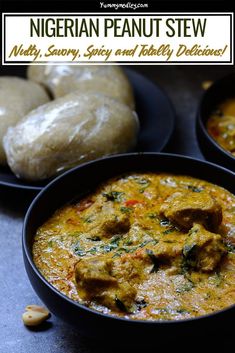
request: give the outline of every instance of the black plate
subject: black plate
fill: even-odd
[[[168,142],[173,131],[175,115],[173,108],[170,101],[161,88],[160,88],[145,77],[131,70],[127,69],[126,72],[131,83],[134,89],[136,104],[136,108],[140,121],[140,133],[137,146],[135,151],[150,152],[161,152]],[[49,182],[48,180],[35,183],[22,180],[15,177],[15,176],[8,167],[0,167],[0,185],[17,188],[39,191]],[[13,68],[4,68],[2,74],[9,75],[25,76],[25,68],[19,68],[15,67]]]
[[[225,101],[226,99],[235,97],[235,73],[226,76],[216,81],[204,94],[201,101],[196,121],[196,131],[200,149],[206,159],[213,162],[221,165],[235,172],[235,157],[230,153],[220,146],[212,136],[208,132],[206,127],[207,121],[213,111],[217,108],[219,104]]]
[[[232,323],[234,319],[235,305],[223,310],[205,316],[177,321],[154,321],[128,320],[100,313],[84,306],[68,298],[49,284],[34,264],[31,251],[33,239],[37,229],[60,207],[76,197],[81,197],[92,190],[99,184],[108,178],[132,171],[167,172],[177,174],[190,175],[220,185],[235,194],[235,175],[226,169],[210,163],[179,155],[156,153],[143,153],[139,154],[126,154],[113,156],[86,163],[65,173],[54,180],[37,195],[27,212],[24,223],[23,232],[23,253],[26,270],[33,288],[52,313],[76,327],[79,331],[91,336],[114,342],[126,344],[152,343],[158,345],[164,335],[167,340],[174,335],[184,343],[189,333],[197,335],[207,331],[220,332],[224,327],[225,331]]]

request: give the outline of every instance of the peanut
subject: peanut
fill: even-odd
[[[48,315],[49,315],[49,311],[45,308],[41,306],[32,304],[33,305],[29,305],[24,309],[27,311],[35,311],[47,314]]]
[[[43,322],[49,318],[50,314],[48,310],[47,309],[37,305],[30,305],[26,307],[25,311],[27,312],[23,313],[22,318],[23,321],[26,326],[35,326],[39,325]]]

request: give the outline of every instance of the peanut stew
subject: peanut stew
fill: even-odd
[[[235,98],[227,100],[219,106],[217,110],[212,114],[208,121],[207,126],[209,134],[212,136],[219,145],[234,156],[235,156]]]
[[[33,245],[33,256],[35,264],[47,281],[66,296],[84,305],[101,312],[129,319],[152,320],[179,320],[203,315],[223,309],[235,303],[235,196],[223,188],[201,180],[186,176],[157,173],[130,173],[112,179],[102,184],[98,189],[81,200],[72,202],[57,210],[51,218],[37,230]]]

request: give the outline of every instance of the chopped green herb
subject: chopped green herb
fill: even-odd
[[[86,252],[80,247],[80,243],[78,241],[74,246],[74,253],[79,256],[81,256],[81,257],[86,255]]]
[[[160,183],[164,185],[164,184],[172,187],[176,187],[177,185],[176,181],[173,179],[175,178],[169,177],[165,178],[164,180],[164,178],[160,180]]]
[[[118,309],[121,311],[127,312],[127,310],[125,305],[116,295],[115,300],[115,302]]]
[[[114,258],[122,256],[121,255],[121,254],[117,252],[111,257]]]
[[[112,243],[105,245],[101,246],[101,250],[103,250],[103,253],[107,253],[117,248],[118,246],[119,245],[115,243],[111,244]]]
[[[223,282],[223,278],[220,273],[217,272],[215,273],[209,278],[209,282],[215,286],[215,287],[219,287],[222,283]]]
[[[168,229],[163,232],[162,234],[166,235],[171,233],[175,231],[177,229],[174,227],[172,227]]]
[[[150,182],[149,180],[142,178],[143,179],[139,179],[137,182],[139,183],[137,184],[143,185],[147,186],[145,185],[149,186]]]
[[[160,225],[163,226],[170,226],[171,224],[171,222],[169,220],[164,218],[165,219],[161,219],[160,221]]]
[[[128,247],[122,246],[124,247],[120,247],[118,250],[119,254],[121,252],[129,253],[133,252],[138,248],[136,247]]]
[[[176,309],[176,312],[181,314],[185,314],[189,313],[189,311],[183,308],[179,308],[181,309]]]
[[[155,310],[156,310],[161,314],[185,314],[190,312],[188,311],[187,310],[183,308],[175,309],[167,308],[167,307],[165,308],[155,308]]]
[[[183,253],[184,257],[189,258],[187,257],[193,256],[191,255],[195,252],[196,248],[197,245],[194,243],[190,244],[186,244],[183,249]]]
[[[117,249],[117,251],[113,257],[116,257],[121,256],[121,253],[132,253],[136,251],[137,249],[145,247],[147,244],[152,243],[154,245],[158,243],[158,240],[152,239],[154,240],[147,240],[143,242],[142,243],[135,246],[130,246],[134,243],[132,241],[128,240],[125,242],[123,243],[127,246],[123,246]]]
[[[48,247],[52,247],[53,245],[53,241],[51,240],[49,241],[48,242]]]
[[[85,251],[80,249],[76,249],[75,252],[75,254],[81,257],[85,256],[86,254],[86,252]]]
[[[190,235],[198,233],[199,229],[198,228],[194,228],[194,227],[190,229],[189,234]]]
[[[139,312],[142,308],[148,307],[147,306],[147,304],[145,300],[144,299],[140,301],[136,301],[136,306]]]
[[[82,249],[79,247],[75,247],[74,250],[75,254],[82,257],[86,255],[86,252]]]
[[[225,245],[228,252],[231,253],[235,253],[235,245],[230,243],[226,243]]]
[[[198,187],[191,185],[187,185],[187,188],[193,192],[199,193],[204,190],[203,189],[203,188]]]
[[[121,240],[121,236],[119,235],[112,237],[110,243],[111,244],[119,244],[120,240]]]
[[[143,242],[139,245],[140,248],[144,248],[143,247],[151,242],[151,240],[147,240]]]
[[[146,186],[146,187],[150,185],[151,181],[147,179],[139,177],[140,176],[134,176],[133,178],[136,182],[137,183],[140,185],[142,185]]]
[[[88,250],[88,252],[92,254],[96,254],[98,249],[96,248],[98,247],[94,247]]]
[[[148,213],[147,216],[151,219],[158,219],[158,217],[157,213]]]
[[[140,193],[144,193],[144,192],[149,185],[150,185],[150,181],[146,179],[137,177],[134,178],[137,183],[143,187],[140,189],[139,190]]]
[[[112,192],[104,193],[103,192],[103,196],[106,197],[107,201],[111,201],[120,202],[122,201],[122,197],[124,193],[122,192],[114,191],[110,191]]]
[[[146,252],[149,257],[151,260],[153,264],[153,266],[150,272],[150,273],[157,272],[159,268],[159,262],[157,258],[154,254],[152,250],[146,249]]]
[[[92,223],[93,221],[92,216],[90,215],[86,217],[82,220],[86,223]]]
[[[184,275],[188,273],[189,269],[189,268],[187,263],[184,259],[181,264],[181,268],[179,270],[179,274],[180,274]]]
[[[190,268],[190,267],[186,259],[184,257],[181,264],[181,271],[180,269],[179,273],[186,276],[186,278],[189,272]]]
[[[197,244],[193,243],[191,244],[186,244],[183,249],[184,263],[184,267],[195,267],[196,265],[196,256],[198,248]]]
[[[130,213],[132,210],[132,208],[122,206],[121,208],[120,206],[120,211],[124,213]]]
[[[93,236],[95,237],[89,237],[86,239],[93,241],[99,241],[102,239],[98,236]]]
[[[126,239],[124,243],[125,245],[129,245],[128,246],[133,244],[133,241],[129,239]]]
[[[194,286],[194,283],[191,281],[187,281],[186,283],[177,288],[176,287],[176,292],[179,293],[187,292],[191,290]]]
[[[157,239],[150,239],[152,240],[147,240],[143,242],[138,246],[141,248],[142,248],[148,244],[151,243],[154,245],[155,245],[159,242],[158,241]]]
[[[154,239],[151,241],[153,245],[156,245],[159,241],[160,240]]]
[[[170,311],[168,308],[156,308],[154,309],[160,313],[158,314],[162,313],[160,314],[164,314],[168,313],[169,315]]]

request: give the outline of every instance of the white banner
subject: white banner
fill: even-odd
[[[160,14],[146,13],[140,13],[133,15],[129,13],[81,14],[13,14],[2,13],[3,35],[3,64],[25,64],[31,62],[35,64],[66,62],[71,64],[86,63],[95,63],[144,64],[153,63],[160,64],[164,63],[177,64],[181,63],[190,64],[233,64],[233,13],[202,13],[192,14],[164,13]]]

